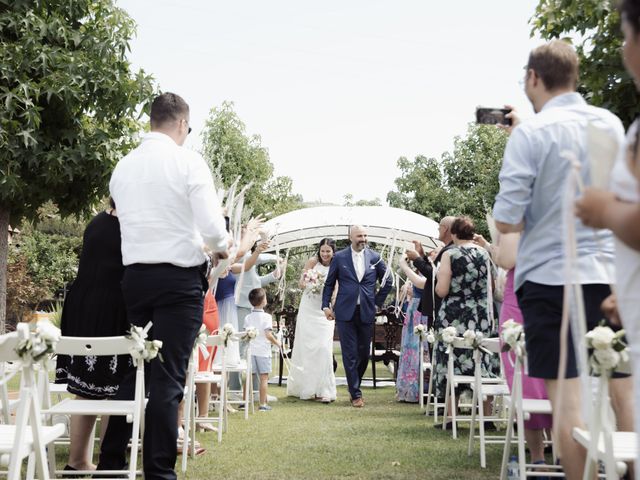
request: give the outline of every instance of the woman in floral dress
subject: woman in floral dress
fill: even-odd
[[[419,382],[423,358],[419,358],[419,336],[414,333],[414,328],[420,324],[427,326],[428,318],[419,311],[419,307],[426,279],[412,270],[403,257],[399,265],[411,283],[412,293],[412,297],[409,301],[404,317],[401,345],[401,351],[396,382],[396,400],[414,403],[419,402]],[[425,341],[425,355],[428,359],[428,351],[427,344]]]
[[[437,277],[436,294],[443,299],[436,321],[435,329],[438,334],[445,328],[451,326],[456,328],[458,337],[462,337],[463,333],[468,329],[480,332],[486,337],[496,336],[496,329],[488,310],[488,292],[489,270],[491,263],[487,251],[473,243],[475,229],[473,223],[468,217],[458,217],[450,228],[455,246],[444,253]],[[446,345],[438,341],[435,364],[435,391],[438,398],[444,398],[446,386],[447,360]],[[454,349],[454,374],[474,376],[473,349]],[[499,356],[486,353],[482,353],[482,375],[496,377],[499,373]],[[457,390],[458,398],[462,390]]]

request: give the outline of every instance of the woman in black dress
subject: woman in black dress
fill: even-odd
[[[61,322],[61,333],[66,336],[97,337],[124,335],[129,328],[121,288],[121,282],[124,271],[122,262],[120,228],[113,201],[112,208],[95,216],[85,229],[77,276],[64,303]],[[122,379],[133,366],[130,356],[97,357],[93,356],[74,356],[58,355],[56,369],[56,383],[66,383],[68,391],[82,399],[103,399],[113,397],[117,392]],[[86,470],[95,469],[92,459],[92,446],[89,442],[96,416],[71,416],[70,434],[70,452],[67,470]]]

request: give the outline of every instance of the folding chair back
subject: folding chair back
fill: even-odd
[[[144,383],[144,360],[133,360],[136,365],[136,372],[134,396],[133,400],[79,400],[67,398],[52,406],[50,402],[50,394],[47,381],[44,397],[47,407],[44,412],[50,422],[54,415],[68,415],[125,416],[128,422],[132,424],[131,450],[128,469],[121,471],[101,471],[106,475],[119,475],[126,473],[129,480],[134,480],[136,475],[142,473],[138,469],[138,453],[142,450],[141,445],[144,429],[145,392]],[[136,347],[137,343],[133,340],[124,336],[104,337],[72,337],[62,336],[56,347],[56,353],[74,356],[85,356],[90,355],[99,356],[130,355],[131,349]],[[76,471],[77,474],[91,474],[91,471]],[[53,449],[50,449],[50,458],[55,458]]]
[[[8,465],[7,479],[12,480],[18,480],[21,476],[22,459],[29,456],[29,463],[27,467],[27,478],[33,478],[34,472],[34,466],[31,460],[35,460],[35,469],[40,479],[49,479],[52,465],[48,467],[45,446],[53,441],[64,433],[64,426],[60,425],[49,427],[44,427],[41,422],[41,408],[33,362],[21,360],[16,350],[20,341],[28,339],[31,334],[26,324],[18,324],[16,332],[0,336],[0,362],[20,362],[22,378],[15,425],[0,425],[0,462],[4,465]],[[6,376],[2,380],[4,386],[11,376]]]

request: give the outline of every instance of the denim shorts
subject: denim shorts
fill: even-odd
[[[523,315],[529,375],[536,378],[557,379],[560,353],[560,332],[562,316],[564,287],[539,284],[527,281],[517,291],[518,302]],[[600,323],[604,318],[600,307],[603,300],[612,293],[608,284],[587,284],[582,286],[587,326],[587,331],[592,329]],[[571,328],[569,328],[567,358],[566,378],[576,378],[578,374],[573,341],[571,335]],[[621,378],[629,375],[614,372],[613,378]],[[620,328],[611,327],[615,330]]]
[[[262,374],[267,374],[271,373],[272,369],[271,361],[271,357],[260,357],[252,355],[252,369],[253,373]]]

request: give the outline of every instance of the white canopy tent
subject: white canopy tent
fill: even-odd
[[[348,230],[350,225],[362,225],[366,227],[370,242],[387,245],[394,245],[400,248],[412,247],[412,240],[419,240],[427,250],[442,245],[437,239],[439,234],[438,223],[420,214],[396,208],[380,206],[356,206],[352,207],[332,206],[324,206],[301,209],[278,216],[265,223],[264,228],[273,239],[271,250],[313,245],[328,237],[338,240],[348,238]]]

